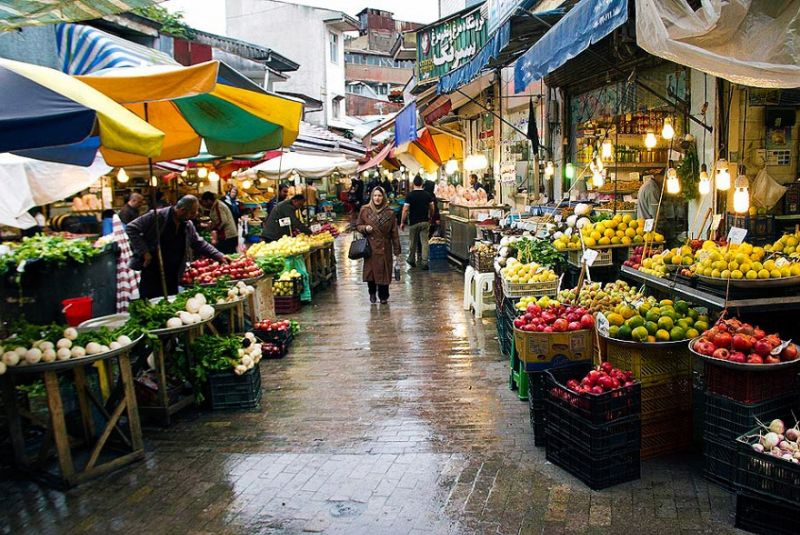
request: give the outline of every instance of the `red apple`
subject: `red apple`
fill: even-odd
[[[571,331],[576,331],[582,329],[581,323],[577,321],[573,321],[568,323],[568,330]]]
[[[553,327],[554,331],[558,332],[562,332],[566,331],[569,325],[568,321],[567,320],[563,318],[558,318],[560,319],[556,319],[553,323]]]
[[[781,362],[780,358],[779,357],[770,355],[765,359],[765,363],[768,364],[776,364]]]
[[[731,362],[744,363],[746,362],[746,358],[744,354],[737,351],[736,355],[732,355],[727,359]]]
[[[590,329],[594,327],[594,319],[592,315],[590,314],[585,313],[580,317],[580,322],[583,328],[588,329]]]
[[[770,353],[774,347],[769,343],[768,343],[766,339],[762,339],[756,341],[753,346],[753,351],[763,357],[767,357]]]

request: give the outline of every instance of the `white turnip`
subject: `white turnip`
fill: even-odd
[[[57,346],[58,349],[65,348],[69,349],[72,345],[72,341],[67,338],[63,338],[59,340],[58,339]]]
[[[35,364],[41,361],[42,357],[42,351],[37,348],[32,348],[26,351],[25,357],[25,361],[29,364]]]
[[[773,419],[770,423],[768,427],[769,431],[778,434],[783,434],[785,430],[785,425],[783,421],[779,419]]]
[[[85,348],[86,354],[91,355],[97,354],[101,352],[101,346],[99,343],[95,342],[89,342],[86,346]]]
[[[64,330],[63,334],[64,338],[66,338],[72,341],[73,341],[78,337],[78,333],[76,329],[72,327],[68,327],[68,328]]]
[[[56,359],[57,355],[55,349],[51,348],[43,350],[42,355],[42,361],[47,363],[54,362]]]
[[[117,338],[117,341],[120,345],[124,346],[128,345],[132,343],[131,339],[127,336],[125,335],[121,335]]]
[[[80,358],[86,356],[86,352],[84,347],[79,346],[73,346],[71,349],[71,354],[73,358]]]
[[[66,347],[62,347],[58,349],[57,354],[57,359],[60,360],[69,360],[72,356],[71,349]]]
[[[15,366],[19,363],[20,355],[14,351],[8,351],[3,354],[2,359],[3,363],[8,366]]]

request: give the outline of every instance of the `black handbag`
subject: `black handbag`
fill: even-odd
[[[366,259],[370,257],[372,252],[371,247],[367,238],[359,234],[360,237],[353,239],[350,246],[348,256],[351,260]]]

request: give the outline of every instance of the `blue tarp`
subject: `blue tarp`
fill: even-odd
[[[628,0],[582,0],[530,49],[516,61],[514,72],[514,89],[516,93],[522,92],[532,82],[542,78],[582,52],[591,45],[603,38],[628,20]]]
[[[416,104],[412,102],[398,113],[395,119],[395,146],[401,146],[417,139],[417,127]]]
[[[511,22],[507,21],[491,38],[482,49],[465,64],[453,71],[441,77],[437,85],[437,94],[446,94],[451,93],[475,79],[491,60],[496,59],[509,42],[511,30]]]

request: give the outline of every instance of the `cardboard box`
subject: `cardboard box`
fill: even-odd
[[[546,369],[567,363],[588,360],[592,360],[593,350],[593,330],[589,329],[575,331],[546,333],[521,331],[515,327],[514,332],[516,350],[519,358],[525,365],[526,371],[536,371]]]

